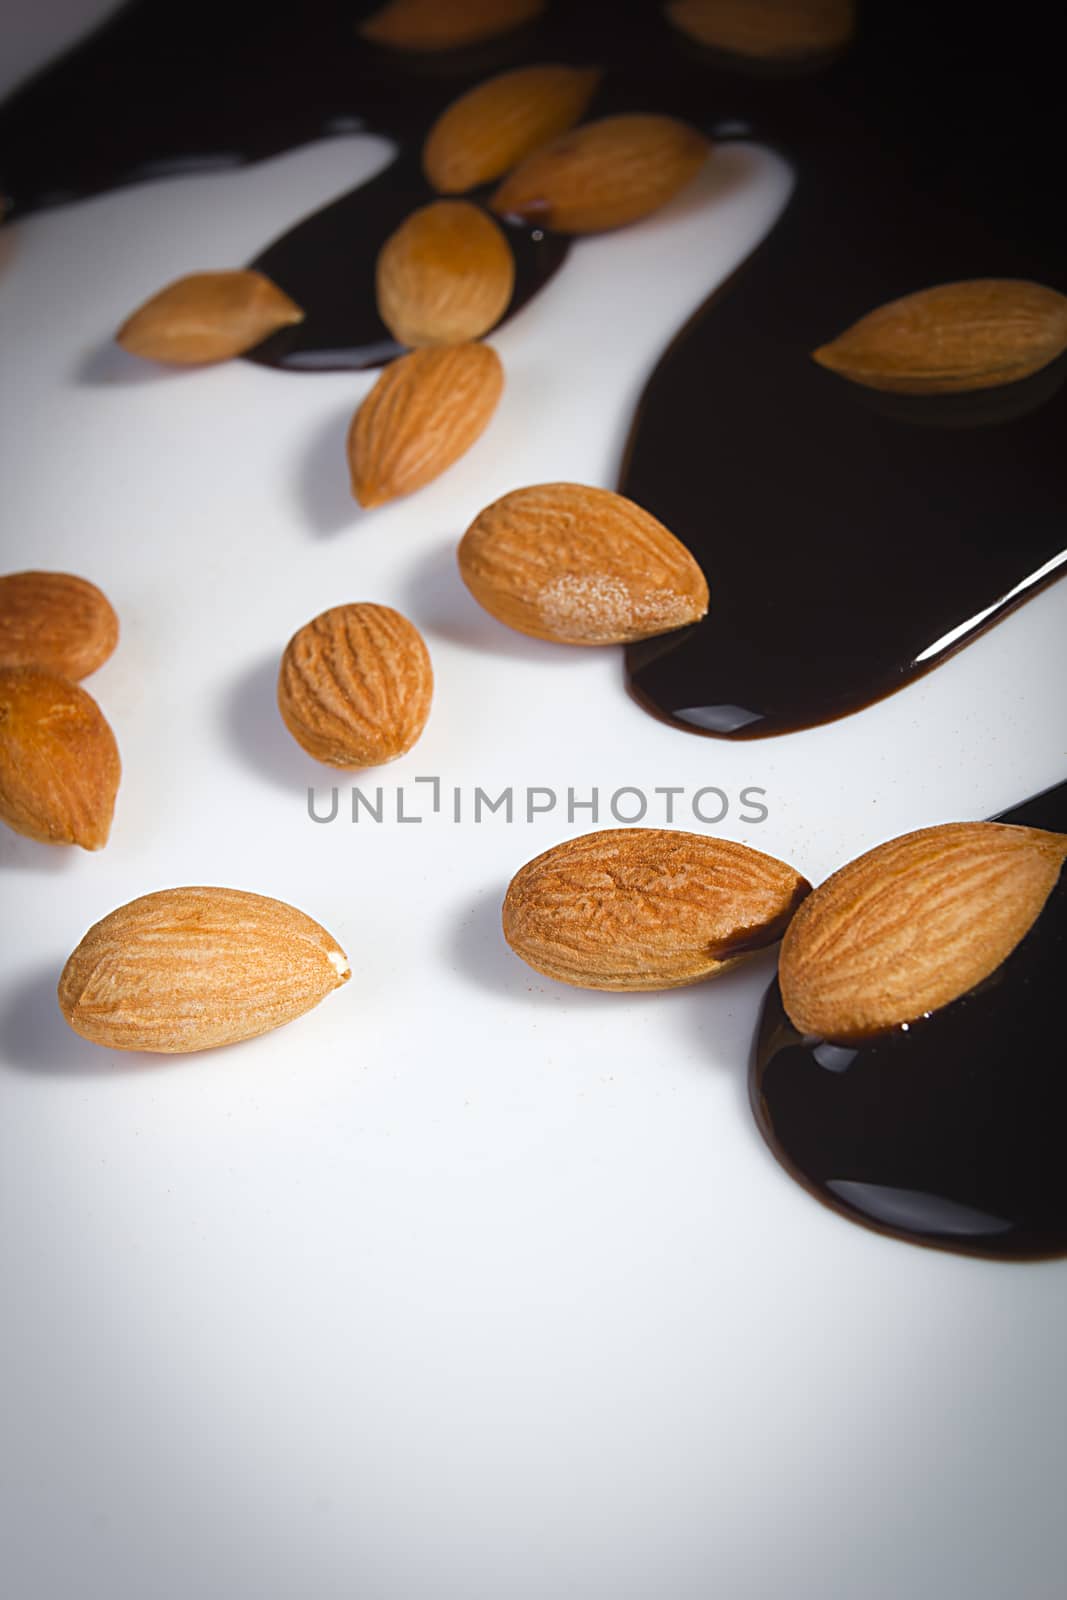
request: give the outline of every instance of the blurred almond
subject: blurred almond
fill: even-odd
[[[537,16],[544,10],[544,0],[391,0],[358,26],[359,33],[376,43],[400,50],[415,51],[440,51],[478,43],[510,31]]]
[[[1008,825],[978,822],[937,826],[906,834],[867,852],[831,876],[800,909],[783,942],[779,975],[783,1004],[798,1031],[846,1043],[914,1021],[954,1001],[991,976],[1032,928],[1057,880],[1067,852],[1067,835]]]
[[[381,318],[398,343],[409,346],[452,344],[478,339],[499,322],[510,302],[514,284],[514,261],[508,241],[494,219],[467,201],[436,201],[412,213],[381,247],[376,270],[377,303]]]
[[[1067,298],[1054,290],[1023,280],[980,279],[941,285],[897,299],[865,315],[834,340],[812,352],[814,361],[851,381],[878,390],[918,394],[971,391],[1004,385],[1033,374],[1067,351]]]
[[[102,591],[86,579],[64,573],[32,570],[0,576],[0,666],[35,665],[73,681],[95,672],[112,653],[118,640],[118,618]]]
[[[595,832],[561,844],[532,859],[512,880],[503,905],[503,931],[508,944],[528,965],[550,977],[579,987],[623,991],[657,990],[689,985],[720,973],[753,952],[778,940],[810,886],[792,867],[739,843],[673,830],[630,828]]]
[[[138,1050],[168,1054],[199,1051],[253,1037],[290,1021],[306,1012],[351,976],[348,960],[334,939],[310,917],[284,902],[239,890],[209,887],[180,887],[144,895],[110,913],[88,931],[66,963],[58,987],[59,1006],[71,1028],[91,1042],[113,1050]]]
[[[248,269],[190,274],[167,286],[133,313],[116,334],[117,342],[131,354],[174,365],[197,365],[224,361],[252,349],[274,331],[302,321],[305,313],[280,289],[260,273]]]
[[[429,714],[433,687],[432,667],[424,641],[414,625],[390,607],[369,603],[354,603],[335,607],[317,616],[294,635],[283,654],[278,683],[278,703],[283,720],[296,741],[315,759],[339,768],[356,769],[391,761],[408,751],[419,738]]]
[[[855,0],[674,0],[663,8],[670,22],[681,32],[705,46],[749,57],[772,60],[804,59],[837,50],[850,41],[855,27]]]
[[[584,113],[602,77],[600,70],[554,65],[523,67],[498,75],[475,87],[450,105],[432,127],[423,150],[423,169],[430,184],[441,193],[460,193],[499,177],[538,147],[573,126]]]
[[[705,136],[681,121],[662,115],[635,113],[610,117],[575,128],[536,150],[506,178],[490,199],[491,210],[502,216],[512,216],[565,233],[584,233],[615,228],[639,220],[663,206],[697,174],[708,155],[709,143]]]
[[[499,621],[534,637],[581,645],[623,643],[670,631],[700,619],[708,610],[708,584],[692,555],[661,523],[627,498],[604,489],[558,482],[521,489],[500,498],[481,512],[465,533],[457,551],[461,576],[476,600]]]
[[[387,366],[355,414],[348,436],[348,454],[354,498],[367,509],[416,491],[443,473],[474,444],[488,425],[503,390],[504,370],[496,351],[482,343],[467,343],[412,351]]]
[[[120,757],[112,730],[92,697],[71,681],[35,666],[0,668],[0,819],[22,835],[47,843],[76,844],[92,851],[107,843],[121,771]]]

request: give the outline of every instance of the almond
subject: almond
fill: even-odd
[[[503,182],[489,201],[493,212],[566,233],[584,233],[615,228],[639,220],[665,205],[702,168],[710,146],[705,136],[683,122],[663,115],[635,113],[604,118],[563,134],[530,155]]]
[[[511,299],[514,283],[514,261],[509,244],[499,226],[483,211],[467,201],[436,201],[413,212],[383,245],[376,266],[376,290],[379,315],[397,342],[410,346],[460,343],[482,337],[501,319]]]
[[[661,523],[633,502],[608,490],[568,483],[553,483],[512,491],[483,510],[464,534],[457,553],[462,579],[476,600],[500,622],[534,637],[580,645],[623,643],[667,632],[698,620],[707,610],[709,597],[706,579],[691,554]]]
[[[784,1008],[800,1032],[846,1043],[914,1021],[964,995],[992,975],[1033,926],[1057,880],[1067,852],[1067,835],[1008,825],[978,822],[940,825],[904,835],[867,852],[831,876],[801,908],[783,943],[779,975]]]
[[[95,671],[112,654],[118,639],[118,618],[104,594],[93,583],[71,574],[33,570],[0,576],[0,666],[35,665],[74,681]]]
[[[474,444],[488,425],[503,390],[504,371],[496,351],[480,342],[415,350],[388,365],[355,414],[348,434],[348,455],[354,498],[367,509],[417,490],[439,476]]]
[[[0,668],[0,818],[16,831],[41,842],[79,845],[91,851],[107,843],[122,766],[113,733],[93,698],[76,684],[39,667]]]
[[[503,905],[503,931],[508,944],[527,964],[543,974],[578,987],[626,991],[666,989],[691,984],[722,972],[748,954],[777,941],[811,886],[787,864],[738,843],[673,830],[628,828],[596,832],[559,844],[528,863],[513,877]]]
[[[197,365],[224,361],[248,351],[278,329],[302,321],[305,313],[280,289],[260,273],[250,270],[193,273],[165,287],[133,313],[118,331],[116,341],[131,354],[174,365]]]
[[[429,713],[434,683],[429,655],[420,633],[406,618],[385,605],[356,603],[332,607],[301,628],[291,639],[283,655],[278,684],[278,704],[284,722],[295,739],[313,758],[337,767],[355,769],[391,761],[408,751],[420,736]]]
[[[837,50],[849,42],[855,27],[855,0],[674,0],[663,8],[670,22],[682,33],[708,47],[759,59],[778,60],[803,59]]]
[[[440,51],[477,43],[509,31],[539,15],[544,9],[544,0],[390,0],[387,4],[359,25],[358,32],[375,43],[406,51]]]
[[[440,193],[460,193],[499,177],[541,145],[572,127],[583,115],[601,79],[601,71],[557,65],[523,67],[497,75],[464,94],[443,112],[431,129],[423,149],[423,169],[430,184]]]
[[[1025,280],[980,279],[941,285],[896,299],[865,315],[835,339],[812,352],[814,361],[851,381],[873,389],[915,394],[960,392],[1002,386],[1035,373],[1067,350],[1067,298],[1052,289]]]
[[[174,1053],[195,1052],[256,1036],[301,1016],[351,976],[348,960],[334,939],[309,916],[282,901],[238,890],[212,887],[180,887],[148,894],[121,906],[90,928],[67,961],[58,985],[58,1002],[68,1024],[87,1040],[110,1049]]]

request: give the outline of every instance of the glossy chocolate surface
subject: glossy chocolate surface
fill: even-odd
[[[920,399],[874,394],[816,367],[809,352],[878,304],[937,282],[970,277],[1024,277],[1065,288],[1061,191],[1062,107],[1047,9],[1020,3],[1010,23],[973,6],[860,5],[857,40],[837,58],[798,69],[747,65],[696,47],[668,27],[658,5],[559,0],[537,21],[476,49],[412,57],[360,41],[354,23],[374,6],[318,0],[279,14],[242,0],[139,0],[0,108],[0,179],[12,216],[129,181],[256,160],[314,137],[363,128],[395,138],[401,154],[379,177],[302,222],[255,260],[306,308],[305,323],[271,336],[248,359],[302,371],[377,364],[397,353],[373,306],[373,267],[381,242],[410,210],[433,197],[418,167],[422,138],[443,106],[483,77],[528,60],[602,65],[607,74],[590,116],[626,109],[670,110],[720,138],[749,138],[777,148],[796,170],[796,192],[770,236],[678,335],[650,378],[634,420],[618,487],[659,517],[694,551],[710,579],[711,611],[698,627],[628,648],[631,692],[652,712],[689,731],[739,738],[777,733],[844,715],[920,675],[1056,575],[1065,542],[1065,358],[1027,380],[975,394]],[[515,226],[518,307],[565,262],[567,241]]]
[[[978,988],[926,1018],[851,1049],[800,1035],[783,1011],[777,980],[766,997],[750,1079],[751,1103],[762,1134],[783,1166],[819,1199],[851,1219],[920,1244],[997,1258],[1049,1257],[1067,1253],[1067,1175],[1062,1136],[1067,1120],[1067,1052],[1062,990],[1067,969],[1067,876],[1062,876],[1033,929],[994,975]],[[1067,832],[1067,783],[999,816],[998,820]]]

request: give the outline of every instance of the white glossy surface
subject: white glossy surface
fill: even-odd
[[[450,821],[450,790],[559,789],[719,785],[735,803],[720,831],[792,860],[815,881],[864,847],[913,825],[986,814],[1063,777],[1067,586],[1053,587],[923,682],[843,723],[749,746],[691,738],[652,721],[624,695],[618,654],[549,647],[508,633],[478,611],[455,576],[453,548],[473,512],[506,489],[551,477],[611,485],[634,398],[665,338],[770,224],[790,181],[775,157],[731,147],[685,200],[624,236],[583,241],[553,285],[495,339],[509,377],[505,400],[484,441],[446,477],[409,501],[366,515],[348,497],[342,437],[372,375],[284,376],[240,363],[194,374],[155,373],[109,346],[110,331],[149,292],[189,268],[241,263],[296,217],[372,172],[389,154],[382,141],[345,138],[233,175],[147,186],[37,217],[0,235],[0,469],[4,506],[0,571],[40,565],[84,573],[106,589],[123,621],[119,651],[87,684],[116,728],[125,768],[111,844],[97,857],[0,836],[0,1222],[3,1583],[20,1600],[108,1594],[110,1600],[501,1600],[647,1600],[1054,1596],[1063,1582],[1065,1263],[1010,1267],[925,1252],[850,1227],[793,1186],[762,1146],[746,1105],[745,1067],[768,961],[704,988],[652,996],[587,995],[537,979],[502,946],[497,911],[508,877],[529,857],[590,819]],[[131,896],[174,883],[216,881],[287,898],[324,922],[351,956],[353,981],[298,1024],[239,1047],[187,1059],[111,1056],[70,1034],[53,1003],[61,963],[89,924]],[[309,821],[305,791],[335,782],[288,739],[272,705],[276,660],[290,632],[326,605],[366,597],[398,606],[424,630],[438,677],[434,714],[416,751],[362,785],[403,786],[409,811],[431,812],[422,776],[441,777],[446,809],[417,825]],[[741,825],[735,796],[748,784],[766,789],[767,821]]]

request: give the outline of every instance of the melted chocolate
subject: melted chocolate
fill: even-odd
[[[985,984],[922,1020],[850,1049],[800,1035],[784,1013],[777,981],[766,996],[749,1090],[756,1120],[773,1153],[792,1175],[820,1199],[850,1219],[907,1240],[964,1253],[1003,1258],[1036,1258],[1067,1254],[1067,1169],[1061,1148],[1067,1108],[1062,987],[1067,964],[1067,879],[1064,874],[1027,937]],[[999,817],[1003,821],[1067,832],[1067,783]]]
[[[421,173],[417,154],[406,153],[366,185],[317,212],[258,256],[253,264],[308,310],[303,322],[275,333],[250,353],[248,358],[266,365],[305,371],[374,367],[403,353],[378,316],[375,292],[376,250],[412,211],[436,198]],[[564,237],[510,224],[505,225],[516,267],[515,286],[507,315],[511,316],[528,301],[562,263],[570,243]]]
[[[670,110],[720,137],[746,137],[777,147],[797,170],[796,194],[768,239],[677,336],[644,390],[618,487],[662,519],[697,554],[711,582],[711,611],[699,626],[628,649],[631,691],[650,711],[689,731],[741,738],[771,734],[843,715],[920,675],[1056,575],[1063,542],[1064,359],[1028,380],[981,393],[923,400],[875,395],[817,368],[809,353],[866,311],[901,294],[955,277],[1018,276],[1063,286],[1060,164],[1062,99],[1045,9],[1018,0],[1011,25],[971,4],[912,8],[888,1],[861,6],[857,41],[838,59],[799,69],[748,66],[694,46],[668,27],[654,2],[620,8],[609,0],[557,0],[538,21],[475,49],[412,57],[361,42],[354,21],[376,6],[317,0],[278,14],[246,0],[138,0],[0,108],[0,183],[13,216],[122,183],[259,159],[314,137],[362,128],[395,138],[402,154],[381,176],[300,223],[255,260],[306,309],[306,321],[267,339],[248,359],[300,371],[379,364],[397,353],[374,308],[372,268],[383,239],[412,208],[432,198],[417,165],[423,137],[440,109],[477,80],[526,60],[595,62],[608,70],[592,116],[623,109]],[[513,311],[563,262],[567,243],[537,230],[511,229],[519,273]]]

